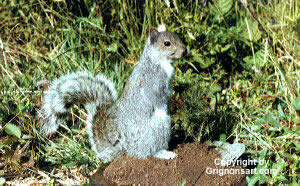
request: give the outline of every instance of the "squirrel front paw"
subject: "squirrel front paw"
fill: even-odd
[[[162,151],[157,152],[153,157],[164,159],[173,159],[177,157],[177,154],[171,151],[164,150],[160,150]]]

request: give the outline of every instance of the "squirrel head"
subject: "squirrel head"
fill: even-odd
[[[153,28],[150,28],[149,40],[148,41],[150,45],[159,54],[160,58],[165,58],[171,62],[175,60],[180,59],[183,55],[186,49],[186,47],[178,36],[178,35],[167,30],[164,24],[161,24],[157,29]]]

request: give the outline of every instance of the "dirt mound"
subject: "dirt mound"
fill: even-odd
[[[91,179],[91,183],[105,183],[109,185],[127,185],[134,184],[175,185],[181,183],[185,180],[186,184],[191,185],[229,185],[241,183],[246,176],[242,174],[230,174],[219,175],[216,173],[210,173],[214,170],[229,169],[243,169],[240,167],[229,167],[223,168],[215,164],[215,159],[219,158],[219,154],[214,149],[210,149],[204,144],[192,143],[190,144],[180,145],[175,151],[178,155],[178,157],[172,160],[164,160],[152,157],[145,159],[138,159],[130,157],[122,157],[112,162],[106,169],[95,174]]]

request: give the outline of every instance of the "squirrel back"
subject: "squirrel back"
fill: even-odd
[[[62,120],[62,116],[67,112],[67,109],[75,103],[83,103],[88,114],[87,121],[87,128],[92,148],[97,154],[99,158],[106,162],[110,161],[122,155],[128,155],[140,158],[145,158],[149,156],[153,156],[167,159],[176,157],[175,153],[167,151],[171,128],[171,119],[168,114],[171,95],[173,91],[172,86],[174,75],[174,68],[172,64],[175,60],[181,58],[185,50],[185,46],[176,34],[171,32],[167,31],[164,24],[157,29],[151,28],[150,33],[145,45],[140,61],[131,74],[119,99],[116,96],[117,94],[111,82],[102,75],[94,77],[85,71],[64,76],[54,81],[45,94],[43,104],[39,114],[42,122],[41,133],[46,136],[55,131]]]

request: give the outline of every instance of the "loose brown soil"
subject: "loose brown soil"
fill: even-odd
[[[130,157],[122,157],[114,161],[104,170],[97,172],[90,180],[92,184],[94,183],[110,185],[130,185],[135,184],[150,185],[174,185],[182,183],[185,179],[187,185],[227,185],[240,184],[246,176],[242,174],[226,174],[222,176],[215,174],[208,174],[206,170],[210,168],[218,170],[223,169],[243,169],[240,167],[227,167],[223,168],[220,166],[215,165],[215,159],[219,158],[219,154],[213,149],[209,149],[205,144],[192,143],[190,144],[180,145],[175,151],[178,155],[178,157],[172,160],[164,160],[152,157],[145,159],[138,159]]]

